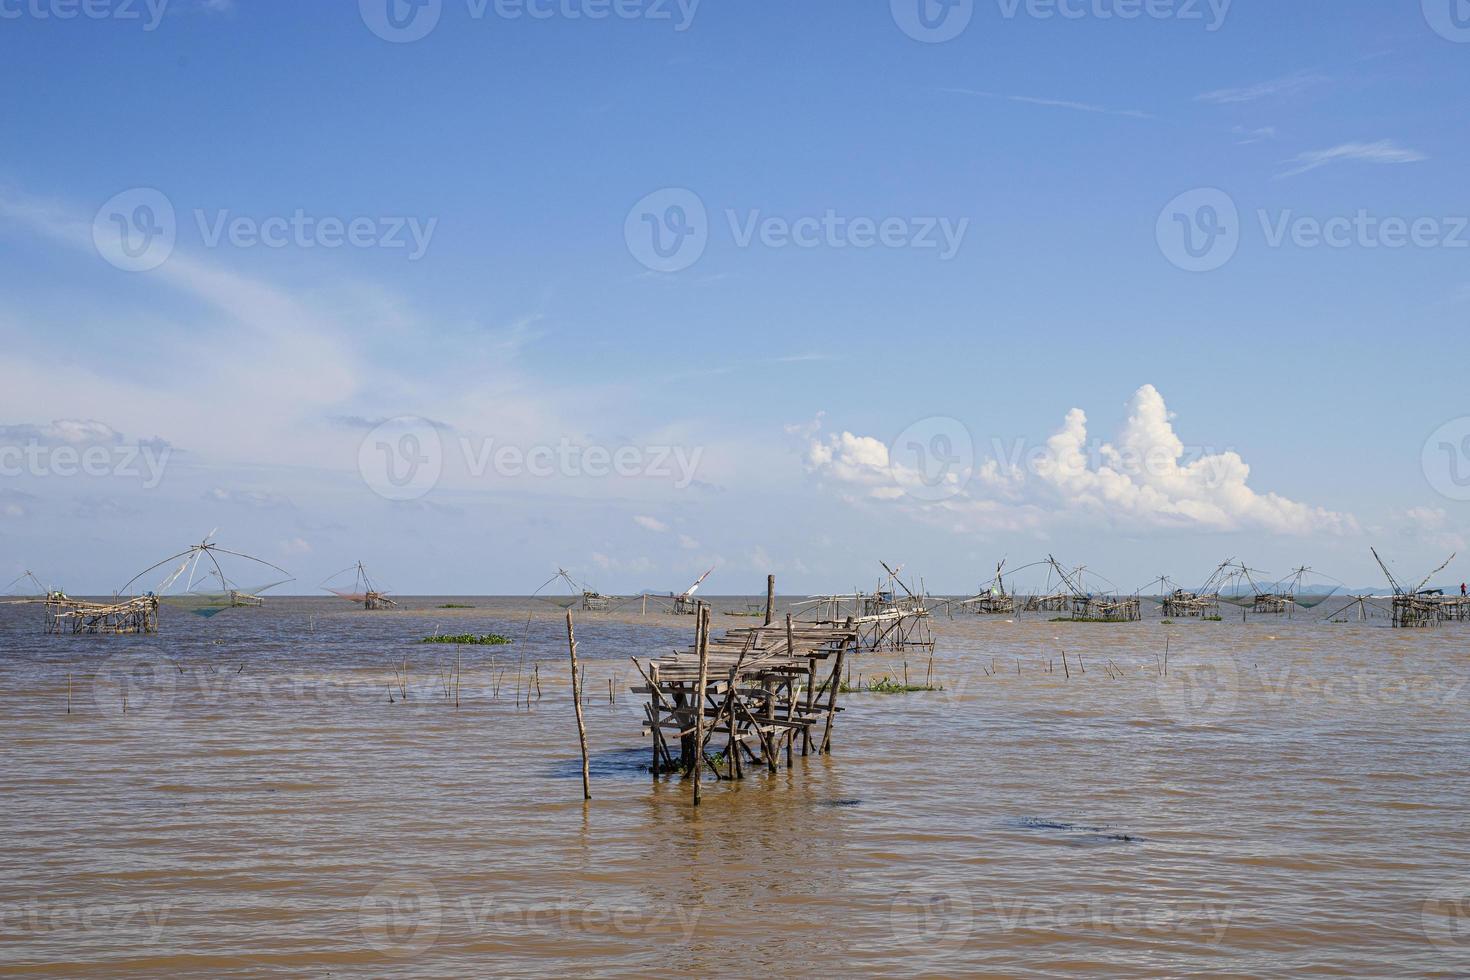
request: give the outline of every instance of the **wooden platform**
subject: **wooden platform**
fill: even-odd
[[[59,593],[54,593],[45,600],[46,632],[54,634],[68,632],[75,634],[153,634],[158,632],[158,598],[152,594],[110,603],[99,603],[74,599]]]
[[[747,765],[763,765],[774,773],[783,751],[789,766],[799,744],[802,754],[829,752],[844,660],[858,647],[859,625],[851,620],[842,624],[800,624],[787,617],[784,623],[731,629],[718,637],[710,636],[708,608],[701,612],[695,646],[637,664],[645,682],[632,692],[646,696],[644,733],[652,736],[653,775],[676,772],[694,773],[705,766],[720,779],[741,779]],[[712,740],[720,747],[711,753]]]

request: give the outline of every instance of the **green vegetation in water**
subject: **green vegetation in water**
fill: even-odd
[[[1223,618],[1218,615],[1213,615],[1211,616],[1203,617],[1203,621],[1210,622],[1222,622]]]
[[[513,640],[498,634],[482,634],[436,635],[423,638],[420,642],[424,644],[487,645],[501,645],[510,644]]]
[[[923,684],[907,684],[897,678],[879,677],[877,679],[860,682],[858,686],[853,686],[845,682],[839,686],[839,693],[857,693],[902,694],[924,692],[937,692],[945,690],[943,685]]]
[[[455,603],[446,603],[438,606],[437,608],[444,609],[472,609],[477,607],[467,604]]]
[[[1116,619],[1110,619],[1102,617],[1057,617],[1050,620],[1051,623],[1121,623],[1128,622],[1128,620]]]
[[[1170,619],[1161,619],[1161,625],[1174,625],[1174,621]]]

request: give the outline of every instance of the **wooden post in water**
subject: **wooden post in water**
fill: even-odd
[[[788,678],[787,721],[795,721],[796,702],[795,676]],[[792,613],[787,612],[785,622],[788,645],[787,655],[794,659],[796,650],[794,640]],[[788,731],[786,748],[788,770],[793,766],[794,743],[797,729],[791,727]]]
[[[709,612],[707,607],[701,607],[698,649],[699,662],[697,684],[693,695],[694,719],[695,717],[693,805],[699,807],[701,800],[701,780],[703,764],[704,737],[703,722],[705,693],[708,677]]]
[[[847,649],[849,644],[845,640],[838,652],[830,681],[829,697],[823,737],[818,754],[830,754],[831,736],[832,727],[837,708],[838,693],[842,678],[842,669]],[[846,623],[847,629],[855,629],[853,617],[848,617]]]
[[[775,585],[775,578],[774,574],[768,575],[766,600],[764,622],[765,625],[771,625],[773,621],[774,617]]]
[[[653,742],[651,774],[656,782],[660,771],[660,746],[661,734],[659,709],[662,699],[658,688],[659,680],[658,673],[659,669],[657,663],[651,663],[647,681],[651,691],[649,717]]]
[[[580,745],[582,764],[582,781],[584,793],[584,800],[590,800],[590,777],[586,731],[583,715],[577,656],[577,646],[574,634],[572,612],[568,608],[566,618],[571,668],[571,679],[574,705]]]

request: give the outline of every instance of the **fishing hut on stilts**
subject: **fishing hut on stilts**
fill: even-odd
[[[1425,589],[1430,580],[1446,568],[1454,559],[1454,553],[1440,566],[1425,576],[1417,586],[1410,588],[1403,587],[1389,569],[1375,549],[1370,549],[1393,590],[1391,609],[1391,623],[1394,628],[1425,628],[1435,626],[1449,618],[1445,613],[1446,600],[1441,589]],[[1456,615],[1460,614],[1460,609],[1456,607]]]

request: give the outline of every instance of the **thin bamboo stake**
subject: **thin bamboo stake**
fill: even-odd
[[[699,807],[701,800],[701,783],[703,760],[703,723],[705,692],[708,670],[708,647],[709,613],[707,608],[701,606],[698,655],[699,661],[697,687],[693,693],[695,726],[694,748],[695,752],[694,766],[693,805]]]
[[[580,684],[578,677],[577,645],[575,640],[572,613],[568,608],[566,615],[567,630],[571,668],[572,691],[582,759],[582,781],[585,800],[591,800],[590,785],[590,774],[586,731],[583,717]]]

